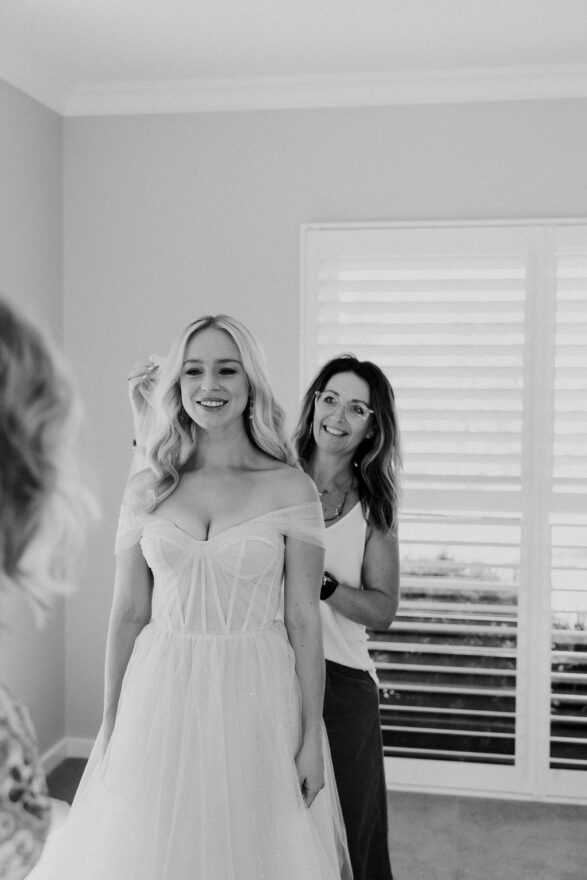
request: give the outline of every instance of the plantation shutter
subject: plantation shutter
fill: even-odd
[[[483,508],[518,509],[521,484],[521,453],[527,257],[523,240],[514,251],[510,236],[494,235],[493,247],[460,229],[456,237],[447,230],[440,230],[445,248],[434,242],[436,252],[422,253],[419,232],[403,233],[400,253],[368,258],[342,255],[320,262],[315,329],[317,362],[321,363],[347,349],[362,359],[372,359],[387,372],[397,395],[405,453],[404,487],[411,506],[418,503],[422,492],[456,508],[484,496]]]
[[[400,538],[402,592],[398,616],[389,631],[370,633],[370,650],[378,668],[385,754],[395,758],[393,777],[426,784],[478,788],[481,778],[486,789],[573,796],[577,770],[587,769],[587,382],[587,227],[579,224],[460,224],[314,225],[303,229],[302,387],[306,387],[321,364],[344,351],[375,362],[387,373],[396,393],[404,461]],[[459,761],[457,774],[443,769]]]
[[[402,599],[397,619],[389,633],[372,633],[371,650],[379,671],[384,747],[387,755],[513,764],[515,759],[519,563],[522,498],[526,302],[533,275],[533,237],[517,229],[420,228],[322,234],[312,268],[316,278],[312,350],[319,364],[346,350],[383,367],[396,393],[404,460],[404,499],[401,523]]]
[[[560,229],[553,236],[556,272],[552,485],[550,525],[551,531],[551,601],[552,643],[550,767],[554,769],[587,770],[587,229]]]

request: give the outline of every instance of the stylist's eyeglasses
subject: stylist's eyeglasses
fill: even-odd
[[[315,393],[315,402],[316,408],[321,414],[326,415],[333,414],[338,410],[339,406],[343,405],[345,416],[352,422],[365,422],[374,411],[359,401],[350,401],[343,404],[337,394],[331,391],[323,391]]]

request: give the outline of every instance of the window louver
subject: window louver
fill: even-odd
[[[370,647],[379,671],[384,749],[389,756],[441,767],[440,762],[493,766],[496,778],[509,767],[517,775],[508,790],[548,792],[549,772],[587,770],[587,540],[587,225],[496,224],[309,226],[304,229],[303,387],[325,361],[345,351],[380,364],[396,389],[404,456],[403,502],[400,526],[402,593],[399,615],[389,631],[372,633]],[[557,794],[572,792],[572,782],[551,789]],[[546,710],[550,690],[550,735]],[[551,661],[550,687],[545,673]]]
[[[557,236],[554,377],[553,463],[552,467],[553,491],[550,522],[551,538],[551,713],[550,766],[554,769],[587,770],[587,244],[568,233]]]

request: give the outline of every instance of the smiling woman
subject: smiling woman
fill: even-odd
[[[296,459],[283,430],[285,415],[270,389],[262,354],[253,336],[243,324],[228,316],[208,316],[190,324],[179,337],[159,370],[152,400],[154,424],[149,436],[146,454],[147,471],[143,474],[147,496],[147,505],[151,510],[174,490],[179,480],[179,471],[193,458],[200,443],[207,443],[210,429],[223,426],[240,433],[242,429],[254,449],[284,463],[293,464]]]
[[[63,832],[55,838],[31,880],[184,880],[192,878],[255,880],[351,880],[344,828],[322,718],[324,671],[318,597],[323,566],[323,524],[316,490],[309,478],[290,464],[294,457],[282,429],[283,414],[271,392],[257,342],[240,322],[222,315],[194,322],[183,331],[159,371],[154,396],[156,421],[146,448],[146,468],[132,479],[123,509],[117,540],[117,571],[107,646],[104,721]]]
[[[396,614],[399,592],[399,576],[397,526],[399,486],[399,436],[394,394],[389,382],[378,366],[347,354],[326,362],[306,392],[295,438],[302,465],[318,486],[326,529],[326,555],[320,603],[326,662],[326,681],[324,715],[347,833],[354,880],[392,880],[388,843],[386,795],[376,673],[367,648],[366,628],[387,629]]]
[[[235,411],[241,415],[248,402],[249,393],[248,384],[236,345],[226,332],[210,327],[206,333],[193,336],[186,348],[180,383],[182,405],[185,412],[195,424],[207,431],[213,431],[227,422]]]

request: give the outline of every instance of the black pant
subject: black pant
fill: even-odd
[[[387,838],[387,804],[377,686],[368,672],[352,668],[327,660],[324,714],[336,781],[346,828],[354,880],[392,880]]]

